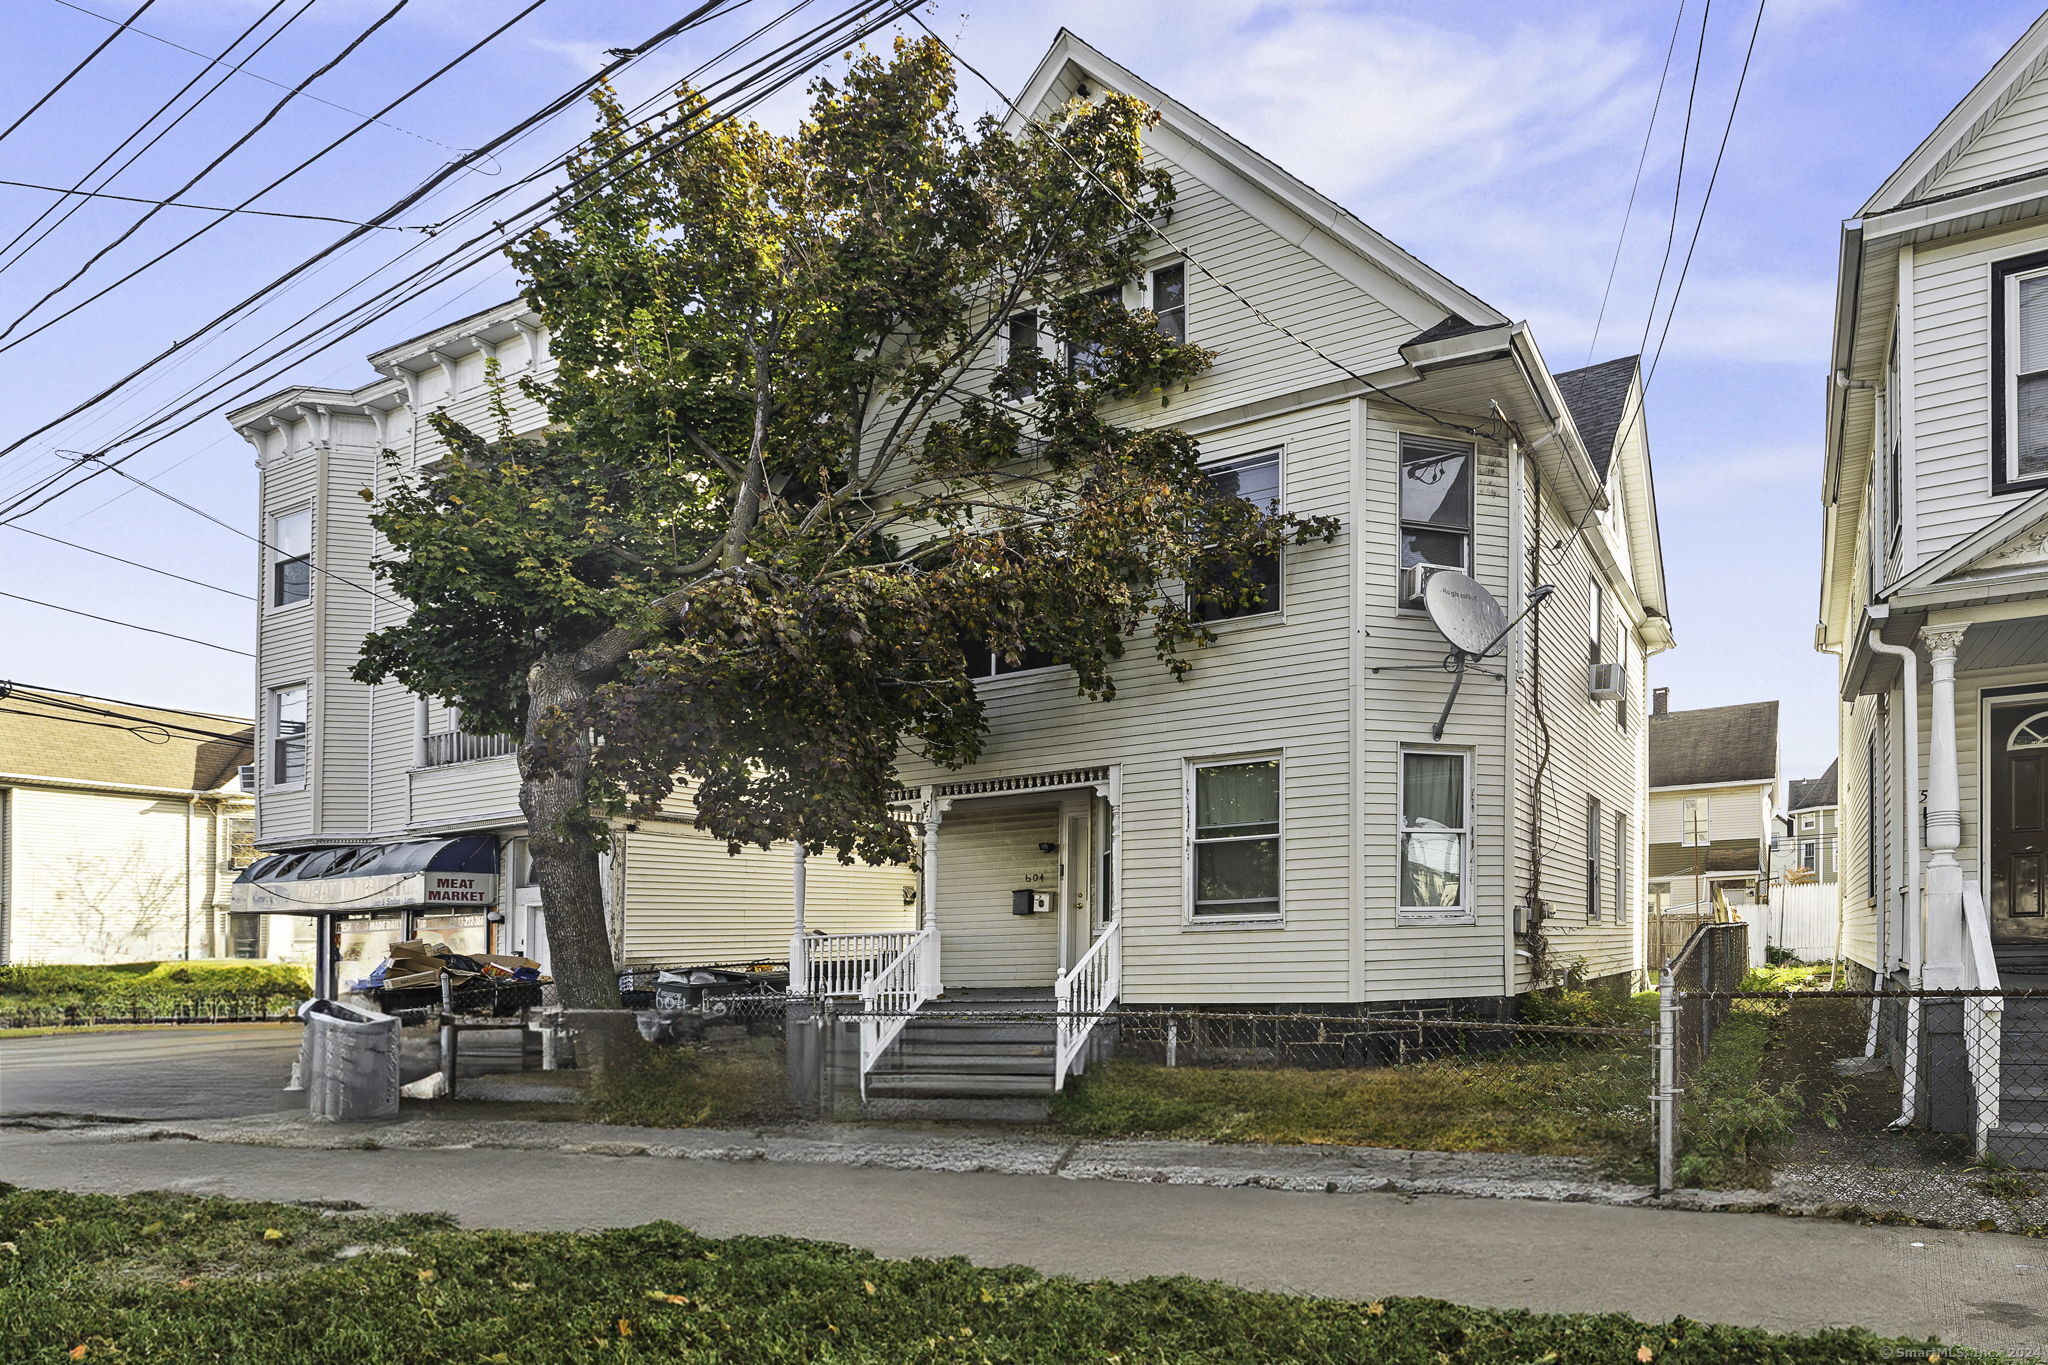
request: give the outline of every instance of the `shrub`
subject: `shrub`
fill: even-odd
[[[310,997],[312,986],[309,970],[292,964],[219,960],[105,964],[23,964],[0,967],[0,1006],[44,1010],[76,1009],[82,1012],[123,1012],[138,1008],[154,1010],[224,1000],[279,1007]]]
[[[1534,1024],[1579,1027],[1653,1027],[1656,1020],[1659,999],[1655,990],[1628,994],[1619,991],[1575,987],[1569,984],[1533,992],[1521,997],[1519,1016],[1522,1021]]]

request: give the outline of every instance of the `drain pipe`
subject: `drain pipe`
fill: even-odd
[[[1904,930],[1909,993],[1921,989],[1924,953],[1923,904],[1921,882],[1921,842],[1918,813],[1911,798],[1917,787],[1917,778],[1920,771],[1917,660],[1914,648],[1885,643],[1874,626],[1867,635],[1871,651],[1900,659],[1904,699],[1904,735],[1906,754],[1906,810],[1899,812],[1905,823],[1907,856],[1904,872],[1907,895]],[[1920,1002],[1916,994],[1909,994],[1906,1003],[1906,1054],[1901,1081],[1902,1105],[1900,1116],[1886,1126],[1894,1130],[1911,1126],[1917,1114],[1920,1050]]]

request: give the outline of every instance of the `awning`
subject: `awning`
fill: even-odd
[[[495,903],[497,890],[498,836],[486,834],[455,838],[319,848],[265,855],[240,872],[234,886],[235,909],[242,912],[316,915],[404,907],[439,906],[481,908]]]

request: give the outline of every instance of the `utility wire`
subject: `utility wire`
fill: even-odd
[[[53,708],[111,719],[128,721],[174,731],[180,731],[206,739],[232,742],[246,739],[248,730],[239,735],[222,733],[152,717],[87,705],[81,700],[86,694],[65,694],[0,679],[0,698],[18,699]],[[200,714],[181,712],[177,714]]]
[[[254,602],[259,600],[251,595],[193,578],[68,540],[18,524],[5,523],[6,528],[87,553],[216,592]]]
[[[1677,169],[1674,178],[1671,214],[1660,266],[1637,352],[1646,351],[1674,244],[1700,74],[1703,63],[1704,46],[1711,17],[1712,0],[1704,1],[1695,58],[1688,90]]]
[[[178,208],[225,214],[235,214],[331,223],[375,228],[379,230],[433,232],[433,228],[423,225],[362,224],[358,220],[323,215],[194,204],[173,199],[158,199],[60,187],[0,178],[0,185],[52,193],[62,196],[89,199],[103,199],[150,205],[159,208]]]
[[[1276,319],[1171,236],[1162,225],[1152,220],[1072,153],[1057,136],[1048,132],[1049,141],[1072,163],[1126,210],[1134,222],[1157,236],[1247,310],[1257,320],[1277,332],[1380,397],[1432,422],[1480,438],[1491,433],[1452,421],[1428,411],[1379,386],[1320,347]],[[914,11],[907,16],[944,49],[956,62],[976,77],[1014,112],[1019,103],[956,51]]]
[[[1586,363],[1590,364],[1595,351],[1623,251],[1633,211],[1661,107],[1662,98],[1667,85],[1676,45],[1688,0],[1680,0],[1667,46],[1667,50],[1634,174],[1608,275],[1603,290],[1594,328],[1586,353]]]
[[[197,72],[142,122],[79,177],[72,188],[80,189],[183,99],[204,77],[211,64]],[[96,188],[103,189],[206,103],[227,79],[226,72],[216,82],[154,134],[100,181]],[[15,257],[15,261],[28,254],[83,206],[82,199],[68,204],[52,203],[0,247],[0,257],[4,257],[55,213],[58,218]],[[221,51],[223,59],[259,30],[288,0],[275,1]],[[261,53],[311,7],[314,0],[303,0],[299,8],[251,51],[250,60]],[[0,264],[0,272],[4,272],[12,262]]]
[[[61,91],[139,18],[152,7],[156,0],[143,0],[142,4],[124,20],[55,84],[0,132],[2,142]]]
[[[532,126],[552,116],[606,80],[630,60],[689,27],[723,5],[726,0],[704,0],[688,14],[584,80],[498,136],[447,165],[370,220],[381,224],[403,213],[480,158],[490,154]],[[0,459],[18,450],[20,446],[116,394],[158,364],[231,319],[337,251],[362,237],[370,229],[358,227],[294,266],[142,364],[58,416],[0,448]]]
[[[176,200],[212,172],[278,117],[299,93],[341,64],[410,4],[412,0],[397,0],[389,9],[270,108],[257,123],[165,199]],[[0,333],[0,341],[8,337],[44,305],[92,270],[100,261],[132,237],[163,208],[152,208],[8,323]],[[8,350],[65,318],[210,230],[221,219],[200,229],[105,288],[26,333],[0,350]],[[369,125],[360,122],[350,132],[268,184],[235,207],[242,208],[296,174]],[[513,22],[546,0],[536,0],[516,17]],[[393,107],[421,87],[416,86],[385,109]],[[436,79],[448,69],[446,65],[427,79]],[[473,46],[457,58],[458,62],[476,50]],[[492,38],[508,24],[491,33]]]
[[[106,703],[111,706],[161,710],[231,723],[251,724],[240,716],[200,711],[182,711],[175,708],[158,708],[145,703],[123,698],[114,698],[44,685],[19,683],[0,678],[0,695],[10,688],[37,693],[60,696],[68,700],[76,698]]]
[[[208,62],[201,72],[224,63],[224,56],[209,58],[205,53],[139,28],[129,28],[134,34],[200,58]],[[384,119],[372,118],[372,122],[427,143],[458,153],[464,150]],[[281,89],[289,88],[282,82],[246,68],[246,61],[229,67],[227,75],[241,74]],[[58,4],[109,23],[118,22],[106,16],[69,0],[53,0]],[[304,98],[358,117],[366,117],[356,110],[316,95],[307,94]]]
[[[257,656],[253,652],[235,648],[196,638],[141,625],[131,622],[104,616],[6,591],[0,589],[0,597],[7,598],[133,630],[174,639],[253,659]]]

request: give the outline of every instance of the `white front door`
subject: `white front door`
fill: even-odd
[[[544,975],[551,972],[546,926],[538,887],[519,887],[513,891],[511,906],[507,918],[511,942],[510,953],[534,959]]]

